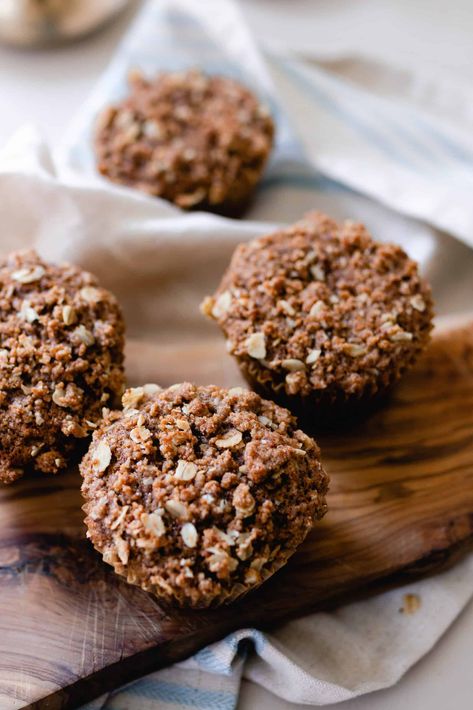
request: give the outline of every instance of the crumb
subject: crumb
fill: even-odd
[[[415,613],[420,609],[421,605],[421,598],[416,594],[408,593],[403,596],[403,606],[399,609],[400,613],[411,615]]]

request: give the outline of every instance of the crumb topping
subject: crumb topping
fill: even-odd
[[[417,266],[398,245],[376,243],[363,225],[347,222],[340,225],[323,214],[312,213],[293,226],[238,247],[215,295],[206,299],[202,305],[202,312],[218,322],[227,339],[227,348],[237,359],[252,379],[286,395],[308,396],[315,392],[341,391],[346,395],[357,395],[390,383],[412,361],[428,340],[432,317],[432,301],[430,289],[419,275]]]
[[[272,146],[274,127],[268,110],[260,104],[250,91],[231,79],[217,76],[207,76],[195,70],[182,73],[161,74],[149,81],[140,73],[134,72],[130,79],[131,91],[129,96],[119,104],[107,108],[99,117],[95,141],[98,170],[114,181],[172,201],[182,208],[218,208],[225,204],[237,206],[246,201],[258,181]]]
[[[243,388],[225,390],[214,386],[200,387],[185,383],[157,392],[138,388],[125,392],[123,413],[113,412],[95,432],[91,446],[81,465],[89,537],[107,561],[130,581],[166,599],[193,606],[206,606],[233,598],[235,594],[259,584],[285,562],[306,535],[315,520],[325,512],[325,495],[329,481],[321,466],[317,444],[297,428],[295,419],[289,412]],[[135,429],[146,430],[146,435],[134,436]]]
[[[113,403],[123,388],[123,349],[124,327],[120,310],[113,296],[99,286],[92,275],[70,265],[57,266],[44,263],[34,251],[16,253],[0,261],[0,419],[1,423],[0,482],[12,482],[29,469],[55,474],[67,465],[69,456],[92,431],[101,417],[103,408]]]

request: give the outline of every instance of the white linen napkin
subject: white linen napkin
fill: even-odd
[[[438,199],[448,203],[452,196],[431,166],[441,162],[450,170],[452,161],[436,149],[430,154],[432,136],[421,145],[426,157],[421,160],[418,148],[409,159],[412,110],[397,109],[395,125],[389,117],[392,107],[367,95],[367,90],[349,86],[323,68],[293,58],[269,57],[282,94],[278,99],[265,64],[232,0],[149,0],[87,104],[82,108],[54,162],[34,131],[23,129],[0,156],[0,213],[3,229],[3,251],[33,244],[47,259],[74,261],[91,270],[117,295],[124,307],[130,335],[172,343],[176,338],[213,337],[216,332],[199,317],[197,303],[217,282],[236,244],[268,230],[272,223],[290,222],[312,207],[365,222],[378,239],[400,242],[421,264],[434,287],[441,312],[468,311],[472,285],[473,254],[466,245],[408,216],[414,214],[468,242],[473,220],[468,199],[439,215]],[[472,556],[444,574],[328,613],[316,614],[287,624],[271,634],[245,628],[181,664],[155,673],[86,706],[90,709],[145,710],[188,708],[235,708],[242,674],[284,698],[301,703],[325,705],[391,685],[436,642],[473,594],[473,560]],[[168,203],[110,184],[95,173],[90,140],[94,115],[107,102],[124,94],[127,69],[138,66],[148,73],[197,65],[208,71],[236,76],[260,94],[270,105],[277,122],[277,146],[253,208],[245,220],[236,221],[202,213],[185,214]],[[412,616],[398,612],[407,593],[417,594],[421,606]],[[306,145],[299,141],[290,126],[293,120],[303,129]],[[412,210],[414,192],[423,211]],[[366,195],[376,196],[384,206]]]

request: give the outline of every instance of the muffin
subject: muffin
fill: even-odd
[[[238,246],[214,296],[206,298],[201,309],[219,324],[227,340],[227,349],[236,359],[244,375],[256,391],[310,417],[315,421],[350,412],[386,391],[416,359],[429,340],[433,316],[431,290],[419,274],[417,265],[399,246],[375,242],[364,226],[349,221],[340,224],[320,213],[311,213],[293,226]]]
[[[87,439],[101,417],[103,408],[113,405],[122,392],[124,383],[123,364],[124,327],[121,311],[114,297],[99,285],[92,275],[74,266],[46,264],[34,251],[14,253],[0,261],[0,482],[9,483],[19,478],[27,471],[57,473],[66,467],[72,456],[85,448]]]
[[[131,93],[122,102],[108,108],[99,117],[95,140],[97,166],[100,173],[117,183],[137,188],[151,195],[161,197],[185,209],[203,209],[225,213],[239,213],[246,207],[261,176],[273,143],[274,126],[268,111],[249,90],[230,78],[206,75],[195,70],[182,73],[164,73],[149,81],[136,71],[130,78]]]
[[[315,520],[324,514],[328,479],[320,464],[319,449],[314,441],[298,429],[294,417],[287,411],[240,387],[227,390],[214,386],[200,386],[184,383],[162,390],[154,384],[128,390],[123,397],[124,411],[111,413],[94,433],[91,445],[80,466],[88,536],[105,561],[130,582],[158,596],[162,602],[193,607],[206,607],[228,602],[256,587],[283,565],[305,537]]]

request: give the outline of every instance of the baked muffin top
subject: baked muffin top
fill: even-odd
[[[124,325],[120,309],[114,297],[99,285],[95,277],[75,266],[47,264],[33,251],[14,253],[0,261],[0,481],[11,482],[30,469],[55,473],[67,466],[69,454],[77,447],[78,441],[88,436],[102,415],[102,409],[113,404],[123,391],[123,355]]]
[[[230,78],[206,75],[196,70],[180,73],[164,73],[149,81],[138,71],[130,77],[131,93],[122,102],[106,109],[99,117],[95,141],[98,170],[114,181],[171,201],[183,208],[230,209],[242,206],[248,199],[261,174],[272,146],[274,127],[269,113],[249,90]]]
[[[164,599],[184,605],[203,607],[224,602],[259,584],[285,562],[305,536],[316,518],[324,514],[327,477],[322,468],[316,443],[297,428],[295,419],[289,412],[240,387],[227,390],[214,386],[200,387],[185,383],[162,390],[150,385],[126,391],[123,400],[125,411],[112,413],[96,431],[90,448],[81,465],[88,535],[95,546],[118,573]]]
[[[399,246],[375,242],[363,225],[350,222],[339,223],[320,213],[311,213],[293,226],[238,246],[215,295],[205,300],[202,307],[204,313],[217,321],[226,336],[228,350],[244,363],[265,382],[289,395],[308,396],[315,392],[325,393],[338,390],[345,395],[358,395],[392,381],[426,344],[432,325],[432,299],[429,287],[419,274],[417,265]]]

